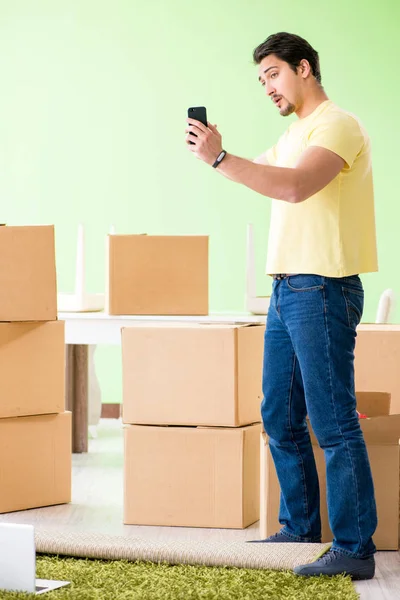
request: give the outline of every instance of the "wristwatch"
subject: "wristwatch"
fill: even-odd
[[[222,150],[218,156],[217,157],[215,161],[212,165],[213,168],[219,167],[218,166],[222,161],[225,157],[227,153],[225,150]]]

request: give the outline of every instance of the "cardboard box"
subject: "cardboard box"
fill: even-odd
[[[391,406],[390,410],[392,414],[400,414],[400,339],[400,325],[384,324],[362,324],[357,330],[355,357],[355,375],[356,389],[373,392],[377,390],[391,394]]]
[[[137,426],[125,426],[124,497],[124,524],[131,524],[221,528],[244,528],[259,519],[259,439],[261,424],[232,429]]]
[[[106,286],[106,312],[115,315],[208,315],[208,236],[160,236],[138,235],[108,235]]]
[[[51,415],[0,419],[0,479],[1,483],[0,506],[0,513],[23,510],[70,502],[71,498],[71,413],[66,412],[55,415]]]
[[[131,424],[145,424],[196,425],[235,427],[261,421],[260,407],[262,396],[262,362],[265,325],[205,324],[187,324],[181,325],[132,327],[122,329],[123,387],[123,422]]]
[[[54,226],[0,226],[0,321],[48,321],[57,319],[57,301]]]
[[[378,526],[373,538],[378,550],[396,550],[399,546],[399,457],[400,415],[389,415],[390,403],[390,394],[384,393],[365,393],[359,392],[357,396],[358,410],[371,418],[360,419],[360,423],[367,446],[374,481],[378,518]],[[262,437],[261,448],[261,492],[260,527],[261,535],[265,537],[273,534],[281,529],[278,519],[279,512],[280,488],[274,464],[265,432]],[[320,484],[321,500],[322,542],[332,541],[332,533],[329,526],[326,503],[326,483],[325,464],[323,451],[319,448],[313,433],[311,432],[313,447]]]
[[[63,412],[65,408],[65,362],[64,321],[51,321],[32,323],[0,323],[0,375],[1,387],[0,418],[46,414]]]

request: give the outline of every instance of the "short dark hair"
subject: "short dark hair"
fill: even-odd
[[[263,59],[267,56],[274,54],[281,60],[286,61],[295,73],[302,59],[306,59],[309,63],[313,74],[317,82],[321,84],[321,76],[318,52],[304,39],[297,35],[284,32],[281,32],[271,35],[253,51],[253,59],[255,64],[260,64]]]

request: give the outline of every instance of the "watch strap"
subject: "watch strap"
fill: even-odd
[[[217,157],[215,161],[212,165],[213,168],[216,168],[222,161],[225,157],[227,153],[225,150],[222,150]]]

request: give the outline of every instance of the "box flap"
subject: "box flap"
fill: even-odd
[[[400,415],[389,415],[385,416],[378,416],[364,419],[360,419],[360,425],[367,445],[396,445],[399,443],[400,435]],[[315,447],[319,445],[311,426],[307,419],[312,443]]]
[[[358,326],[358,331],[363,331],[388,332],[396,332],[400,331],[400,324],[383,323],[379,324],[371,323],[363,323]]]
[[[198,429],[223,430],[230,431],[244,431],[249,430],[255,427],[255,426],[259,427],[260,426],[260,422],[253,422],[255,423],[248,424],[244,426],[231,427],[221,426],[197,426]]]
[[[369,417],[382,416],[390,414],[390,410],[391,394],[388,392],[360,392],[356,391],[357,406],[357,410]]]
[[[386,416],[380,416],[364,419],[360,419],[360,424],[367,444],[382,445],[397,445],[400,438],[400,415],[390,415]]]

